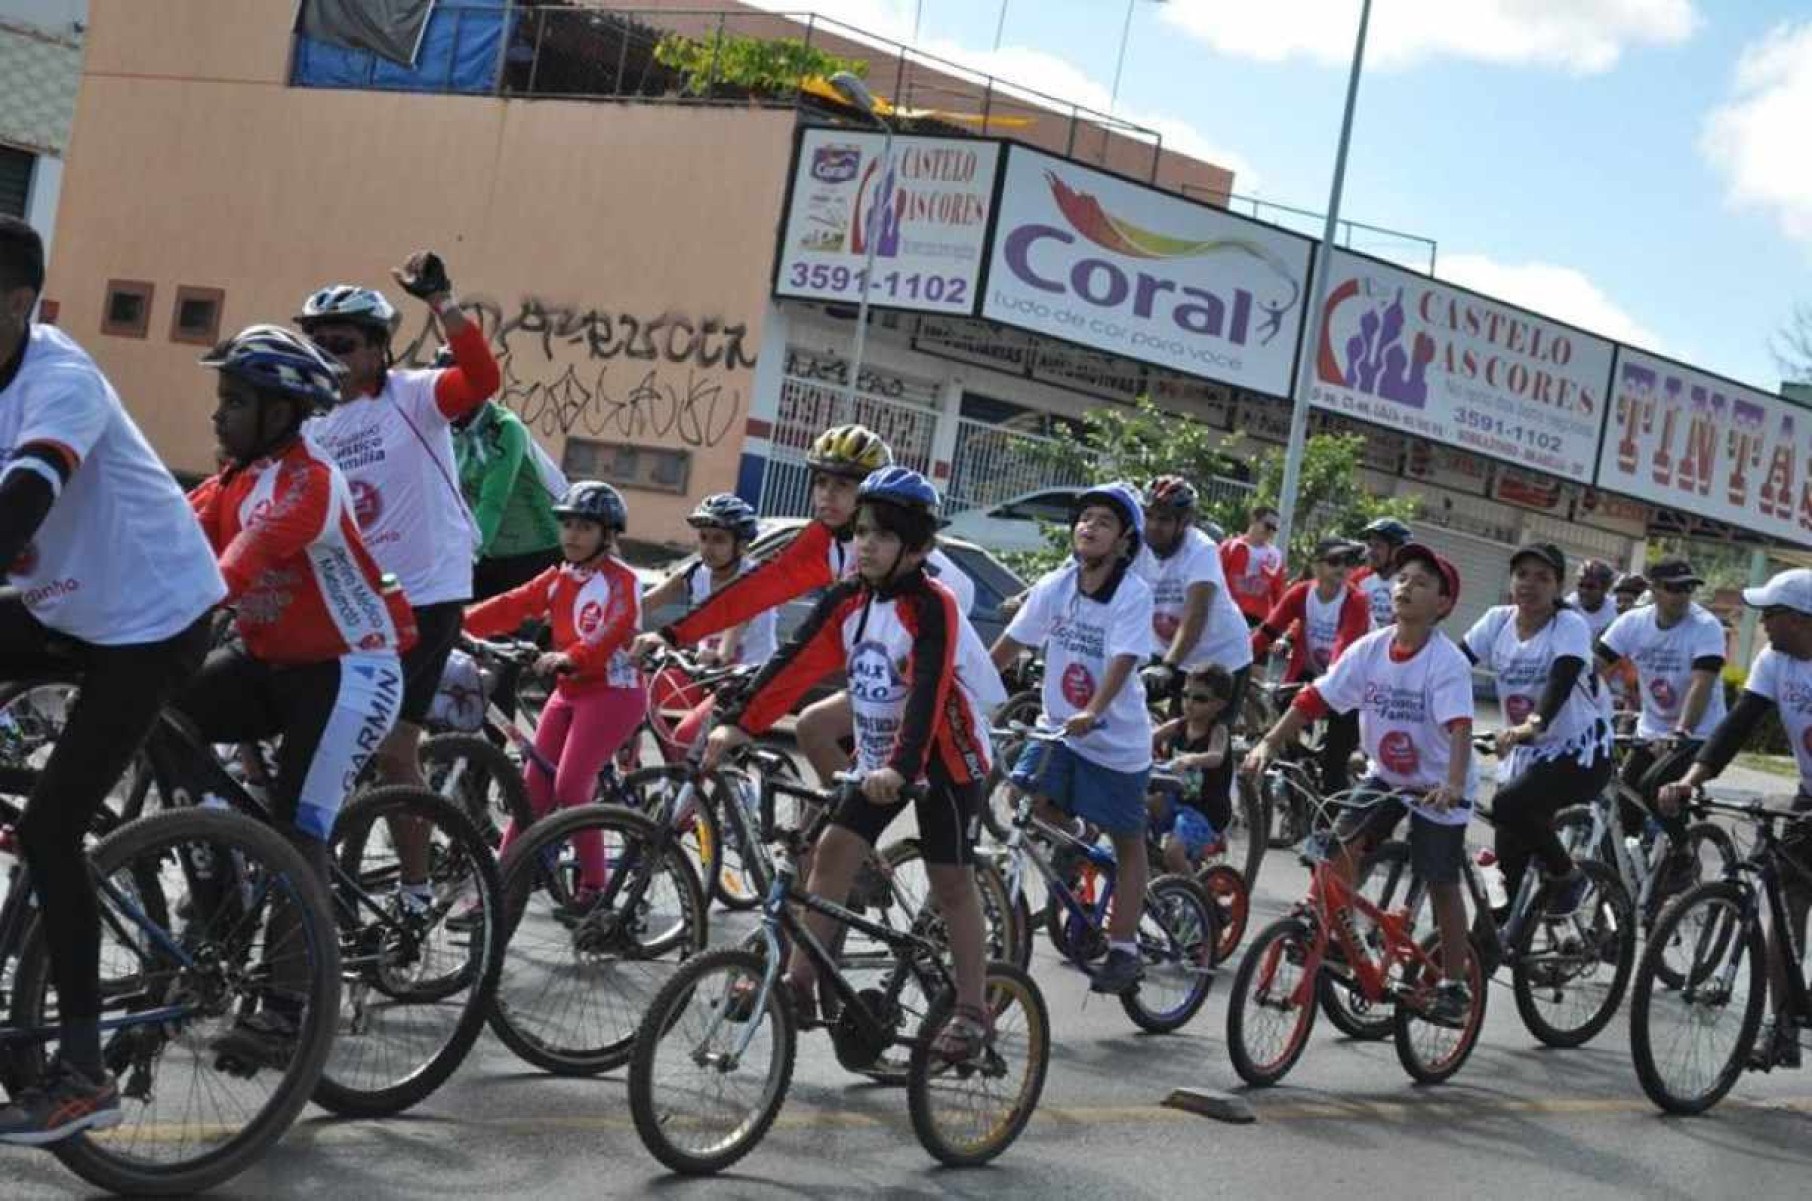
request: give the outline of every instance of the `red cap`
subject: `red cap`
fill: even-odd
[[[1458,570],[1450,561],[1425,544],[1410,542],[1399,548],[1393,558],[1393,570],[1399,570],[1408,562],[1417,561],[1427,565],[1439,575],[1442,581],[1444,594],[1451,602],[1457,603],[1461,589],[1461,582]]]

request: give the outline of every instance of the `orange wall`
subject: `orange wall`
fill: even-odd
[[[255,321],[288,319],[311,289],[338,280],[382,286],[406,310],[399,351],[425,329],[425,310],[392,285],[387,270],[417,246],[441,250],[461,295],[504,323],[507,401],[527,418],[557,459],[568,434],[614,443],[682,447],[693,453],[688,495],[732,488],[753,384],[753,371],[794,122],[790,112],[291,89],[281,85],[287,56],[288,0],[96,0],[46,297],[59,305],[58,323],[95,355],[165,459],[177,470],[206,470],[212,463],[211,376],[194,364],[200,348],[168,340],[177,285],[224,288],[223,334]],[[148,336],[142,340],[100,334],[105,287],[111,277],[156,283]],[[637,490],[628,494],[636,535],[681,539],[687,498]],[[547,339],[534,332],[536,307],[572,315]],[[710,324],[743,332],[738,363],[723,362],[732,334],[688,335]],[[197,32],[218,19],[249,53]],[[666,317],[652,341],[624,337]]]

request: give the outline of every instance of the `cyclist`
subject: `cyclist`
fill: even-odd
[[[1505,722],[1496,739],[1500,783],[1494,799],[1497,856],[1508,895],[1514,897],[1532,857],[1552,879],[1571,879],[1572,885],[1553,894],[1550,908],[1569,911],[1575,906],[1585,883],[1551,825],[1554,815],[1569,805],[1589,803],[1608,785],[1612,771],[1610,726],[1601,706],[1602,687],[1591,667],[1592,636],[1586,619],[1558,596],[1566,576],[1565,554],[1551,543],[1532,543],[1519,548],[1510,558],[1512,603],[1489,608],[1465,635],[1460,647],[1470,661],[1493,673]]]
[[[1427,882],[1440,933],[1445,979],[1427,1016],[1451,1025],[1464,1021],[1473,1001],[1465,979],[1467,931],[1460,879],[1476,782],[1470,738],[1474,712],[1470,663],[1437,625],[1456,605],[1461,585],[1457,568],[1426,546],[1410,542],[1399,548],[1392,565],[1393,624],[1357,640],[1323,677],[1303,690],[1280,720],[1247,754],[1241,770],[1258,775],[1283,746],[1292,744],[1307,724],[1331,710],[1358,710],[1362,739],[1374,771],[1360,789],[1416,791],[1422,799],[1407,804],[1394,798],[1343,813],[1333,830],[1340,847],[1330,866],[1349,885],[1365,853],[1391,833],[1407,812],[1411,817],[1410,844],[1413,870]]]
[[[697,540],[697,558],[685,571],[672,574],[644,596],[644,611],[653,611],[683,599],[690,609],[698,607],[720,590],[758,567],[746,552],[760,530],[754,507],[733,493],[717,493],[704,498],[686,519]],[[706,661],[727,664],[763,664],[777,648],[777,610],[770,608],[718,635],[709,636],[701,643],[700,657]]]
[[[1117,482],[1091,488],[1077,497],[1072,525],[1072,558],[1037,581],[992,650],[994,664],[1003,669],[1028,649],[1043,647],[1046,665],[1042,686],[1042,723],[1064,729],[1063,743],[1030,743],[1009,776],[1018,788],[1036,794],[1045,810],[1052,803],[1100,828],[1111,838],[1117,861],[1118,882],[1109,925],[1110,951],[1092,981],[1093,991],[1120,994],[1134,989],[1143,975],[1136,939],[1147,876],[1145,799],[1152,760],[1152,727],[1143,683],[1134,668],[1147,657],[1153,634],[1152,590],[1132,567],[1145,533],[1143,500],[1130,484]]]
[[[924,572],[937,528],[938,493],[917,471],[889,466],[870,475],[859,487],[854,539],[856,577],[833,584],[791,641],[771,659],[743,698],[728,708],[709,741],[703,763],[708,771],[731,749],[771,726],[818,680],[841,664],[847,673],[862,786],[842,799],[817,847],[807,891],[840,904],[848,898],[858,867],[901,810],[905,785],[920,785],[915,811],[934,900],[947,926],[957,992],[957,1017],[939,1035],[932,1052],[945,1060],[965,1061],[979,1052],[991,1029],[984,1001],[984,927],[973,871],[973,843],[983,781],[990,769],[986,716],[977,686],[995,675],[985,649],[947,586]],[[812,1014],[813,963],[800,949],[793,950],[785,979],[798,1014]],[[836,927],[832,919],[810,912],[805,919],[820,943],[830,943]]]
[[[1329,537],[1317,542],[1312,563],[1313,579],[1294,583],[1252,634],[1250,646],[1255,660],[1267,654],[1275,641],[1294,628],[1296,632],[1283,679],[1284,684],[1305,684],[1323,675],[1348,647],[1372,629],[1371,609],[1367,597],[1347,581],[1361,548],[1345,539]],[[1354,713],[1333,713],[1328,717],[1320,762],[1322,787],[1328,795],[1347,789],[1350,759],[1359,741],[1358,721]]]
[[[1411,542],[1412,534],[1409,527],[1397,519],[1387,517],[1374,520],[1362,528],[1360,536],[1366,547],[1367,561],[1351,578],[1351,583],[1366,595],[1370,603],[1373,628],[1389,626],[1395,619],[1392,578],[1400,548]]]
[[[1247,625],[1229,589],[1219,553],[1213,541],[1195,525],[1197,490],[1181,477],[1170,475],[1155,478],[1143,494],[1144,516],[1143,545],[1136,549],[1131,570],[1147,584],[1152,594],[1151,655],[1155,665],[1154,680],[1173,701],[1185,672],[1213,663],[1225,667],[1234,677],[1234,693],[1221,718],[1230,728],[1241,704],[1252,659]]]
[[[1691,598],[1702,581],[1685,558],[1669,557],[1656,562],[1648,571],[1655,603],[1622,614],[1597,642],[1598,659],[1609,668],[1626,661],[1636,668],[1640,701],[1637,735],[1647,742],[1632,749],[1624,761],[1620,778],[1651,803],[1660,787],[1683,776],[1703,741],[1725,716],[1726,706],[1720,675],[1725,659],[1726,639],[1720,621]],[[1659,814],[1676,850],[1664,883],[1670,891],[1689,881],[1691,869],[1683,819]],[[1621,817],[1626,831],[1641,830],[1646,815],[1627,802]]]
[[[38,1086],[21,1090],[0,1112],[0,1141],[38,1146],[120,1122],[118,1087],[102,1062],[99,1025],[100,912],[84,855],[84,840],[94,815],[129,763],[164,702],[199,665],[209,647],[209,612],[226,592],[215,561],[179,490],[94,362],[62,330],[30,320],[44,282],[44,252],[40,235],[24,221],[0,215],[0,512],[0,558],[15,590],[0,596],[0,678],[76,668],[82,673],[80,694],[26,803],[16,834],[43,923],[58,1003],[58,1054]]]
[[[1249,627],[1256,626],[1274,608],[1285,589],[1286,562],[1283,550],[1272,544],[1280,525],[1278,511],[1270,505],[1257,505],[1250,510],[1246,532],[1222,543],[1218,550],[1224,574],[1238,608]]]
[[[1185,875],[1199,866],[1204,853],[1217,842],[1232,823],[1233,760],[1228,726],[1219,719],[1233,696],[1233,676],[1224,668],[1212,664],[1190,672],[1183,686],[1184,715],[1159,727],[1154,734],[1154,752],[1167,760],[1169,769],[1183,773],[1184,787],[1181,793],[1154,793],[1147,801],[1152,832],[1162,836],[1161,848],[1164,870]]]
[[[525,583],[561,562],[560,525],[552,507],[567,487],[538,449],[529,430],[512,410],[494,401],[487,401],[453,423],[453,440],[461,491],[477,525],[479,541],[473,572],[473,600],[484,600]]]
[[[1683,777],[1659,791],[1659,804],[1671,813],[1706,782],[1717,777],[1747,743],[1771,708],[1776,712],[1794,749],[1800,779],[1793,810],[1812,811],[1812,569],[1781,571],[1761,587],[1744,589],[1743,601],[1760,611],[1768,642],[1754,660],[1743,691],[1736,704],[1712,732]],[[1801,1048],[1792,1024],[1779,1018],[1789,999],[1780,931],[1769,929],[1767,951],[1774,1018],[1757,1042],[1751,1068],[1801,1067]],[[1804,871],[1785,873],[1784,888],[1795,942],[1789,946],[1805,946],[1808,907],[1812,905],[1812,818],[1800,818],[1785,833],[1784,842]]]
[[[1601,667],[1601,675],[1606,679],[1618,732],[1623,733],[1632,728],[1636,715],[1638,683],[1633,665],[1626,661],[1613,667]],[[1616,615],[1620,616],[1638,605],[1649,590],[1648,580],[1639,573],[1629,573],[1618,576],[1612,592]]]
[[[551,620],[553,647],[534,662],[535,671],[558,681],[542,712],[535,733],[535,749],[542,758],[557,765],[552,777],[532,761],[524,764],[524,781],[534,815],[591,802],[600,770],[639,727],[647,708],[642,677],[626,648],[640,621],[640,588],[633,570],[616,557],[616,541],[626,528],[627,509],[620,494],[606,482],[582,481],[572,484],[557,507],[563,562],[519,587],[472,607],[464,618],[466,632],[482,637],[513,631],[532,618]],[[574,907],[584,907],[605,882],[604,850],[596,834],[579,841],[581,876]],[[513,820],[504,832],[500,856],[520,833]]]
[[[418,252],[392,273],[400,287],[429,306],[440,323],[456,365],[444,370],[394,370],[391,343],[401,315],[379,291],[350,285],[326,286],[308,297],[296,321],[304,332],[346,368],[339,406],[312,420],[305,432],[329,453],[349,481],[365,541],[381,568],[397,577],[413,605],[419,640],[403,657],[405,688],[400,718],[376,755],[380,775],[387,783],[423,785],[418,754],[423,726],[460,627],[464,606],[472,595],[472,565],[478,534],[460,490],[450,423],[472,413],[498,390],[501,375],[480,328],[459,310],[443,260],[433,252]],[[403,829],[400,852],[407,866],[426,851]]]
[[[1617,575],[1609,564],[1597,559],[1588,559],[1580,565],[1574,592],[1565,598],[1565,603],[1585,620],[1594,639],[1601,635],[1621,611],[1608,594]]]
[[[255,325],[216,345],[200,362],[218,372],[213,425],[228,466],[189,496],[202,529],[217,552],[240,640],[214,651],[173,703],[210,743],[243,743],[278,737],[275,778],[266,784],[275,825],[327,879],[327,843],[348,787],[397,719],[404,689],[399,657],[415,639],[411,610],[401,588],[381,574],[360,533],[349,483],[324,452],[300,432],[313,413],[337,403],[343,369],[302,335],[277,326]],[[278,988],[257,1013],[240,1017],[211,1047],[239,1063],[274,1068],[287,1064],[296,1044],[300,1015],[296,989]],[[269,941],[280,944],[288,928],[273,918]]]
[[[1618,577],[1613,589],[1613,599],[1619,616],[1642,603],[1642,598],[1649,590],[1649,581],[1639,573],[1628,573]]]

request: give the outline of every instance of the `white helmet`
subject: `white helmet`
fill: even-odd
[[[334,322],[341,322],[359,325],[382,331],[386,337],[395,335],[402,319],[395,307],[378,291],[353,285],[337,284],[324,287],[309,296],[296,320],[306,332],[318,325]]]

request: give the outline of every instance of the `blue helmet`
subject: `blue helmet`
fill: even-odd
[[[909,468],[895,465],[883,467],[866,476],[859,486],[857,495],[858,503],[869,501],[880,501],[920,512],[935,520],[940,506],[940,499],[936,488],[920,473]]]
[[[556,516],[572,516],[596,521],[608,529],[622,531],[626,529],[627,519],[626,505],[618,491],[608,483],[592,480],[572,482],[561,501],[551,507]]]
[[[716,528],[730,531],[739,541],[751,542],[759,532],[757,516],[752,506],[741,497],[731,493],[717,493],[704,498],[686,519],[688,524],[694,528]]]
[[[1072,507],[1072,523],[1084,508],[1097,504],[1104,504],[1115,510],[1120,517],[1123,528],[1131,531],[1130,553],[1137,554],[1143,542],[1145,525],[1143,499],[1139,491],[1126,481],[1117,481],[1089,488],[1078,495]]]
[[[261,324],[251,326],[216,345],[200,360],[201,364],[242,380],[263,392],[275,392],[303,403],[305,414],[315,409],[328,409],[339,402],[341,385],[346,373],[344,367],[302,335],[282,326]]]
[[[1361,531],[1361,538],[1380,538],[1396,546],[1401,546],[1410,542],[1413,536],[1409,527],[1401,521],[1394,518],[1385,517],[1377,519],[1367,524]]]

